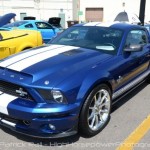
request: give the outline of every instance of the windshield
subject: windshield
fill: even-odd
[[[100,51],[104,51],[108,53],[116,53],[120,45],[121,39],[122,39],[123,31],[116,29],[115,29],[108,27],[89,26],[75,26],[69,28],[57,37],[48,43],[50,44],[69,45],[74,46],[91,49]]]
[[[9,24],[2,26],[5,28],[14,27],[18,27],[29,22],[25,21],[16,21],[18,22],[10,23]]]

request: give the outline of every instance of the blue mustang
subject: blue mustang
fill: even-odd
[[[13,28],[24,29],[36,30],[40,32],[41,32],[42,37],[44,42],[45,43],[49,42],[52,38],[56,36],[58,32],[61,32],[60,29],[53,26],[48,23],[43,21],[33,20],[24,20],[20,21],[17,21],[13,23],[10,23],[6,25],[2,26],[2,28],[13,29]]]
[[[93,136],[100,132],[107,124],[110,116],[112,103],[148,77],[150,72],[150,45],[148,39],[148,33],[146,29],[137,25],[121,24],[109,24],[95,23],[91,23],[76,25],[69,28],[55,38],[48,44],[28,51],[28,50],[7,58],[0,62],[0,124],[20,133],[36,137],[45,137],[49,138],[69,136],[75,134],[79,131],[86,136]]]

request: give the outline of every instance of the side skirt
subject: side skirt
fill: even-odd
[[[140,76],[131,82],[120,89],[114,93],[113,93],[112,97],[113,101],[115,101],[117,97],[117,99],[122,99],[119,97],[123,97],[129,93],[137,87],[142,83],[145,81],[146,77],[150,74],[150,70],[148,70],[148,71],[144,73]]]
[[[127,91],[123,94],[114,99],[113,98],[112,105],[114,105],[124,97],[130,93],[137,88],[146,81],[146,79],[144,80],[143,81],[139,83],[135,86],[129,90]]]

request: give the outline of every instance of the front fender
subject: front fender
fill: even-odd
[[[89,73],[86,77],[82,83],[82,84],[79,90],[77,97],[77,102],[80,101],[82,101],[83,104],[86,98],[93,89],[95,87],[101,83],[106,83],[111,87],[111,91],[113,87],[113,79],[110,74],[110,73],[103,70],[102,69],[100,73],[96,70],[92,71],[90,74]]]

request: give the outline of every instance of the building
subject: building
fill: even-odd
[[[137,15],[138,17],[139,15],[140,5],[140,1],[142,0],[113,0],[115,1],[107,0],[78,0],[79,10],[78,9],[79,14],[78,19],[83,22],[94,21],[113,21],[117,14],[122,11],[126,11]],[[150,15],[149,11],[150,9],[150,0],[146,0],[145,18],[145,21],[150,21]]]
[[[0,16],[4,14],[12,12],[17,14],[16,19],[17,20],[21,20],[26,16],[33,16],[37,19],[43,20],[47,20],[51,17],[59,17],[63,18],[61,23],[63,27],[67,27],[67,21],[70,20],[76,20],[80,22],[99,21],[113,21],[113,20],[117,14],[121,11],[128,11],[133,13],[137,15],[139,15],[140,4],[140,0],[128,0],[113,0],[115,1],[107,0],[0,0]],[[146,0],[146,6],[145,19],[147,22],[150,21],[150,13],[148,12],[150,9],[150,0]]]
[[[72,17],[72,0],[0,0],[0,16],[4,14],[12,12],[12,13],[16,13],[16,20],[21,20],[26,16],[33,16],[40,20],[44,20],[49,21],[47,20],[51,17],[59,17],[59,15],[62,19],[62,23],[61,21],[62,26],[66,27],[66,21],[74,19]]]

